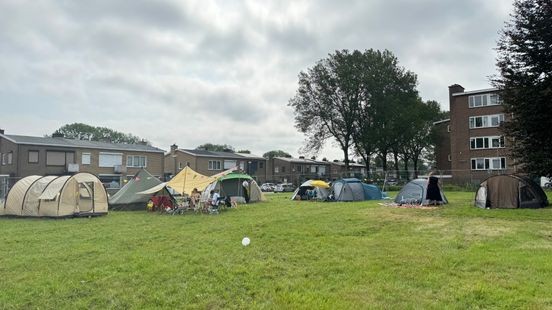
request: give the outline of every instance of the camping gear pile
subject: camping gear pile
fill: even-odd
[[[107,214],[108,210],[107,194],[100,180],[94,175],[87,173],[78,173],[71,176],[29,176],[22,179],[15,183],[8,193],[4,206],[0,208],[0,215],[30,217],[65,217],[94,216]]]

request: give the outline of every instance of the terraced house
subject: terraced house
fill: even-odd
[[[161,178],[163,174],[164,158],[164,151],[158,148],[143,144],[123,144],[71,139],[67,139],[61,136],[47,137],[40,137],[6,134],[0,129],[0,175],[7,177],[13,182],[23,177],[31,175],[65,175],[80,172],[87,172],[97,175],[110,193],[117,191],[122,185],[142,168],[146,168],[154,176]]]

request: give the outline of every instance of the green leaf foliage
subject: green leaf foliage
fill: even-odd
[[[202,150],[218,152],[229,152],[233,153],[235,152],[235,148],[233,146],[225,144],[222,145],[209,143],[206,143],[196,147],[196,150]]]
[[[123,143],[132,144],[145,143],[149,145],[147,141],[129,133],[122,133],[106,127],[97,127],[82,123],[73,123],[62,126],[52,134],[62,134],[65,138],[81,140],[98,141],[113,143]]]
[[[548,0],[515,0],[514,5],[514,10],[511,21],[507,23],[501,34],[497,49],[498,51],[497,65],[500,75],[493,82],[496,87],[500,89],[504,107],[509,116],[503,126],[505,133],[510,137],[513,148],[512,154],[526,171],[537,175],[552,176],[552,135],[550,135],[550,126],[552,118],[552,2]]]

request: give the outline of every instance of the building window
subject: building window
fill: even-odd
[[[178,169],[181,170],[183,169],[183,165],[182,162],[179,162],[178,165]]]
[[[259,167],[260,169],[264,168],[264,163],[263,162],[259,162]]]
[[[5,154],[0,153],[1,157],[0,155],[1,159],[1,164],[4,165],[5,165],[6,158]]]
[[[452,161],[451,156],[449,153],[447,156],[447,159],[450,163]]]
[[[127,155],[127,167],[132,167],[139,168],[146,167],[147,163],[147,159],[146,156],[133,155],[129,155],[128,157]]]
[[[123,155],[120,153],[114,153],[100,152],[99,157],[99,167],[111,167],[120,166],[122,165],[122,161]]]
[[[99,175],[98,178],[107,189],[117,189],[121,187],[121,176],[119,175]]]
[[[474,108],[486,106],[500,105],[501,104],[501,100],[499,95],[497,94],[480,94],[476,95],[473,95],[468,97],[469,105],[470,108]]]
[[[473,149],[487,149],[504,148],[504,137],[498,136],[491,136],[489,137],[476,137],[470,138],[470,148]]]
[[[296,167],[296,171],[300,173],[304,172],[303,171],[303,166],[301,165],[297,165]]]
[[[39,161],[39,151],[28,151],[28,163],[38,163]]]
[[[281,172],[284,173],[286,172],[286,167],[284,166],[281,167]]]
[[[472,158],[471,161],[471,169],[474,170],[497,170],[506,169],[506,158],[504,157],[494,157],[492,158]]]
[[[237,161],[235,160],[224,160],[224,165],[223,165],[225,170],[227,170],[233,168],[237,166]]]
[[[91,153],[82,153],[81,158],[81,163],[84,165],[90,165],[91,163]]]
[[[472,129],[477,128],[498,127],[504,120],[504,114],[495,114],[497,115],[493,115],[477,116],[469,117],[469,128]]]
[[[279,168],[280,167],[276,166],[274,168],[274,173],[279,173]]]
[[[221,167],[221,161],[217,161],[213,160],[208,162],[208,170],[222,170]]]
[[[65,166],[67,162],[66,159],[66,152],[52,151],[47,151],[46,154],[46,165],[49,166]]]
[[[13,152],[9,152],[8,154],[7,152],[7,165],[12,165],[13,161]]]

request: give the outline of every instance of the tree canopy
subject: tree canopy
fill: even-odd
[[[196,147],[196,150],[202,150],[218,152],[230,152],[234,153],[235,152],[235,148],[233,146],[225,144],[222,145],[218,144],[206,143]]]
[[[440,111],[433,103],[422,102],[416,89],[417,78],[414,73],[400,66],[396,57],[389,50],[381,51],[369,49],[363,52],[346,50],[338,51],[319,61],[314,66],[299,74],[299,86],[295,96],[288,103],[295,111],[295,127],[306,136],[305,150],[312,153],[317,153],[328,139],[332,139],[342,149],[347,169],[350,150],[361,157],[369,170],[370,160],[374,155],[380,158],[384,169],[387,169],[387,158],[392,154],[395,158],[395,164],[398,171],[398,159],[401,155],[407,160],[419,160],[422,150],[429,146],[431,142],[428,138],[432,122]],[[410,153],[414,144],[417,152]]]
[[[65,125],[56,130],[53,134],[62,134],[65,138],[82,140],[97,141],[116,143],[123,143],[132,144],[145,143],[150,144],[147,141],[129,133],[122,133],[106,127],[97,127],[82,123],[74,123]]]
[[[273,150],[263,154],[263,157],[269,159],[276,157],[290,157],[292,156],[288,153],[284,151],[280,150]]]
[[[497,60],[497,66],[500,75],[493,80],[493,84],[499,89],[505,110],[512,117],[506,120],[503,126],[506,135],[510,137],[512,142],[512,154],[526,171],[537,175],[552,176],[552,135],[550,135],[550,125],[552,117],[552,3],[548,0],[515,0],[514,5],[514,12],[510,21],[506,23],[497,46],[498,55]]]

